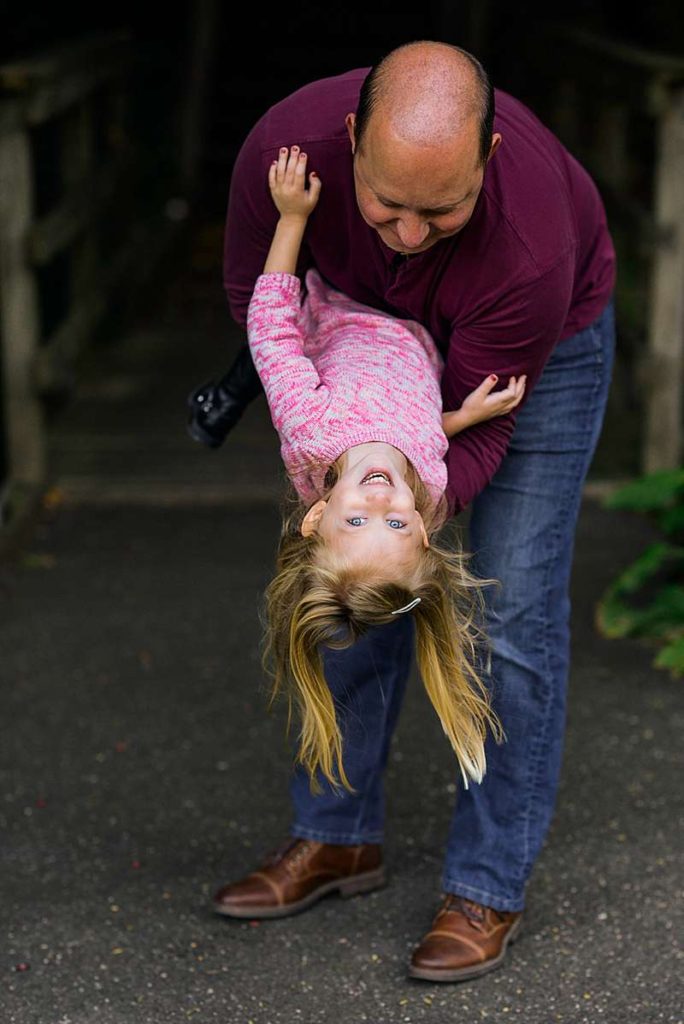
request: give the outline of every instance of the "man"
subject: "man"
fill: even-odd
[[[442,900],[431,929],[413,952],[408,973],[432,981],[457,981],[498,967],[521,926],[525,886],[551,820],[561,761],[569,643],[569,580],[576,520],[584,481],[600,431],[612,368],[614,253],[599,195],[585,171],[520,102],[492,88],[476,58],[449,44],[421,41],[395,49],[369,74],[366,68],[307,85],[269,110],[249,133],[234,167],[226,225],[224,281],[233,318],[243,325],[256,277],[261,273],[277,216],[268,191],[267,168],[283,146],[298,145],[322,181],[322,196],[310,220],[300,271],[313,264],[330,284],[358,301],[425,324],[443,352],[452,384],[443,390],[444,410],[453,410],[488,375],[527,377],[526,396],[513,413],[471,427],[451,440],[447,458],[449,507],[454,514],[471,505],[470,542],[476,575],[499,579],[504,586],[487,591],[487,629],[493,643],[490,688],[508,739],[501,746],[488,739],[485,781],[460,793],[447,845]],[[383,772],[412,657],[411,616],[399,616],[396,624],[372,631],[348,651],[325,651],[325,676],[338,703],[345,746],[345,769],[358,795],[336,794],[322,781],[323,794],[312,795],[304,771],[295,770],[291,786],[294,816],[289,839],[250,875],[219,890],[213,904],[220,913],[251,918],[282,916],[303,909],[333,889],[349,895],[382,885]],[[244,353],[225,382],[229,420],[240,413],[239,383],[250,377]],[[211,401],[198,402],[197,423],[213,429]]]

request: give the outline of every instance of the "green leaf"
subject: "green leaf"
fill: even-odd
[[[612,595],[608,595],[598,603],[596,610],[596,626],[601,635],[611,639],[620,638],[632,635],[634,612],[620,600]]]
[[[674,677],[684,677],[684,633],[682,633],[660,650],[654,662],[655,667],[669,669]]]
[[[49,553],[29,552],[24,555],[22,559],[22,564],[25,569],[52,569],[57,565],[55,556]]]
[[[632,607],[613,592],[608,593],[598,605],[596,613],[596,624],[602,634],[610,638],[630,636],[670,636],[674,630],[677,634],[684,626],[684,587],[676,583],[663,587],[647,605],[642,607]]]
[[[628,484],[605,499],[604,506],[608,508],[629,509],[640,511],[657,510],[666,508],[674,503],[678,496],[684,494],[684,467],[673,470],[659,471],[645,476]]]
[[[673,536],[677,534],[681,534],[684,540],[684,502],[671,508],[664,510],[659,517],[658,522],[659,525],[667,535]]]
[[[675,546],[667,542],[655,542],[647,547],[641,555],[627,568],[621,573],[609,588],[606,596],[616,596],[635,592],[669,560],[675,560],[684,559],[684,549]]]
[[[664,636],[684,626],[684,587],[674,584],[662,588],[647,606],[638,610],[634,616],[632,628],[634,635]]]

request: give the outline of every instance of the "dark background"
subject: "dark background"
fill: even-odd
[[[684,54],[684,19],[675,0],[638,5],[564,1],[551,6],[537,1],[513,4],[495,0],[472,0],[468,3],[426,2],[409,7],[387,2],[329,5],[299,3],[280,13],[273,5],[247,5],[238,10],[228,4],[204,0],[160,6],[123,0],[115,5],[3,4],[0,62],[7,63],[102,32],[124,30],[132,39],[127,130],[138,161],[137,187],[103,225],[104,249],[110,252],[131,223],[164,214],[170,200],[188,198],[187,253],[194,245],[196,261],[203,261],[215,292],[221,295],[220,241],[233,161],[248,131],[269,106],[307,82],[374,63],[398,44],[420,38],[449,41],[470,50],[484,63],[495,85],[525,101],[595,176],[605,202],[618,253],[617,323],[619,344],[610,404],[593,471],[605,476],[627,476],[639,473],[643,404],[638,364],[647,347],[651,250],[641,235],[652,205],[656,122],[640,108],[650,83],[625,64],[615,77],[605,57],[566,45],[572,30],[583,30],[608,41],[659,53]],[[206,74],[196,180],[188,188],[178,171],[183,137],[183,106],[199,64],[192,42],[202,12],[213,11],[214,27],[199,63]],[[593,164],[607,105],[605,83],[630,106],[623,189],[615,196]],[[59,198],[58,164],[59,126],[54,122],[34,133],[37,217],[47,213]],[[69,290],[69,255],[64,253],[43,272],[40,283],[43,335],[49,336],[65,316]],[[120,335],[124,296],[116,296],[93,343]],[[575,122],[574,135],[560,120],[557,102],[559,82],[580,87],[569,103]],[[47,396],[46,410],[50,416],[69,395]],[[207,227],[200,256],[192,225]],[[4,478],[2,420],[0,414],[0,482]]]
[[[415,39],[442,39],[472,50],[486,66],[496,86],[511,91],[535,109],[542,112],[549,85],[533,61],[550,23],[580,28],[636,46],[676,54],[684,52],[684,17],[676,0],[657,0],[648,4],[596,3],[586,0],[550,4],[541,2],[507,3],[502,0],[474,0],[470,3],[424,3],[411,7],[388,2],[337,4],[298,3],[279,15],[274,5],[246,5],[238,9],[219,2],[218,39],[211,71],[210,103],[205,141],[203,197],[208,211],[224,210],[230,170],[237,148],[256,119],[273,103],[308,81],[372,64],[397,45]],[[188,72],[188,52],[194,3],[158,5],[123,0],[115,5],[3,4],[3,31],[0,37],[0,61],[6,61],[96,32],[125,28],[141,46],[142,58],[137,65],[135,113],[146,139],[155,145],[159,171],[173,160],[174,122]]]

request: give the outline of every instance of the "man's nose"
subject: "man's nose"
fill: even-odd
[[[402,243],[408,248],[413,248],[419,246],[425,239],[429,232],[429,224],[416,216],[409,216],[405,215],[397,220],[397,233]]]

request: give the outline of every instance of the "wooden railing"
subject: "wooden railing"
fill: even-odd
[[[640,468],[645,472],[676,467],[682,462],[684,420],[684,57],[670,56],[607,40],[583,31],[554,28],[535,72],[545,75],[548,96],[546,121],[594,176],[606,201],[618,251],[618,300],[622,303],[623,327],[635,331],[637,354],[633,390],[639,396],[644,422],[640,440]]]
[[[175,224],[162,216],[153,225],[144,223],[136,198],[138,153],[127,129],[132,42],[124,32],[81,40],[45,54],[0,66],[0,339],[2,366],[4,421],[10,481],[20,487],[34,487],[44,481],[46,465],[43,397],[50,392],[66,393],[74,385],[74,362],[89,342],[127,274],[139,281],[167,246]],[[59,302],[62,316],[46,316],[45,279],[57,263],[60,269]]]

